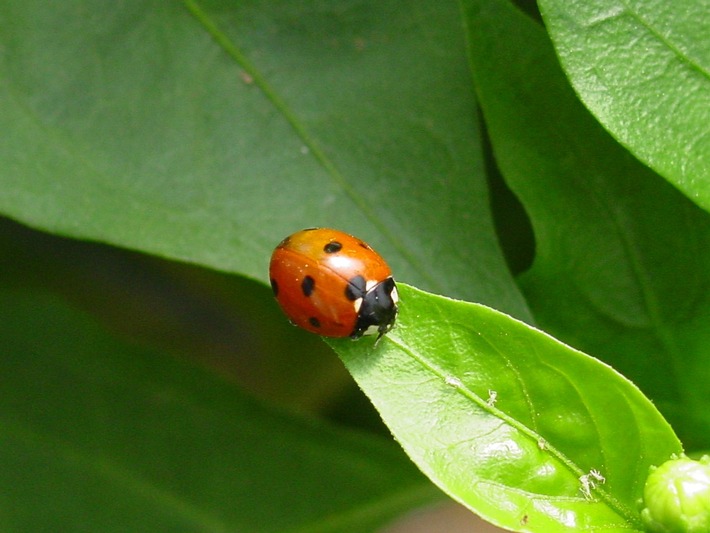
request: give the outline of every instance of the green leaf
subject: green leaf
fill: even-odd
[[[372,531],[407,509],[438,499],[438,493],[412,466],[395,446],[379,439],[273,411],[244,397],[225,381],[178,360],[132,346],[105,333],[97,325],[56,298],[32,291],[0,291],[0,375],[0,455],[3,496],[0,513],[5,531],[213,531],[306,532]]]
[[[400,283],[401,311],[397,326],[373,348],[373,340],[330,341],[412,460],[445,492],[491,522],[513,530],[550,532],[580,530],[641,531],[640,512],[637,506],[649,466],[665,461],[672,453],[681,452],[680,443],[659,413],[635,386],[611,368],[510,317],[486,307],[431,295]]]
[[[70,0],[56,4],[33,0],[8,0],[0,11],[0,157],[0,210],[19,221],[55,233],[106,242],[237,273],[265,281],[270,251],[283,237],[303,227],[332,226],[359,235],[387,257],[399,278],[451,295],[485,301],[529,320],[527,309],[503,262],[490,218],[475,106],[460,29],[460,14],[454,2],[425,6],[414,0],[236,2],[214,0],[175,2],[135,0],[108,4],[98,0]]]
[[[605,360],[636,383],[657,404],[690,451],[710,446],[710,365],[710,291],[710,217],[661,178],[633,158],[608,135],[578,102],[562,73],[542,27],[502,0],[465,0],[472,69],[495,155],[504,177],[530,214],[535,233],[536,256],[533,268],[519,279],[540,327],[565,342]]]
[[[662,0],[606,0],[591,2],[583,0],[539,0],[540,8],[563,65],[579,97],[610,133],[642,161],[661,174],[704,209],[710,210],[710,180],[708,176],[710,165],[710,40],[710,3],[706,0],[681,0],[670,2]]]

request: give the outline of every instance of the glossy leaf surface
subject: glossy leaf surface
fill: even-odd
[[[373,349],[372,340],[331,342],[412,460],[448,494],[491,522],[518,531],[571,531],[576,530],[641,531],[640,511],[637,507],[649,466],[661,462],[680,450],[680,443],[653,405],[627,380],[607,366],[514,319],[483,306],[437,297],[401,284],[401,315],[397,326]]]
[[[710,3],[706,0],[681,0],[670,2],[662,0],[539,0],[540,8],[563,65],[581,99],[609,132],[641,160],[667,179],[705,210],[710,211],[710,85]]]

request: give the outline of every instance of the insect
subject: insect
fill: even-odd
[[[378,334],[378,339],[392,328],[397,314],[398,293],[388,265],[371,247],[362,240],[340,231],[326,228],[311,228],[294,233],[279,243],[272,255],[270,265],[270,281],[276,300],[291,322],[304,329],[327,337],[350,337],[355,340],[366,334]]]

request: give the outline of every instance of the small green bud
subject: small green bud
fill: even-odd
[[[654,533],[710,533],[710,456],[705,456],[698,461],[682,456],[670,460],[656,468],[652,468],[644,488],[644,508],[642,512],[642,518],[648,530]]]

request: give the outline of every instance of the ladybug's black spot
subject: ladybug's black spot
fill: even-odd
[[[270,281],[272,289],[274,296],[277,296],[278,294],[278,285],[277,281],[273,278],[271,278]]]
[[[310,276],[306,276],[303,280],[301,284],[301,288],[303,293],[305,297],[310,297],[312,293],[315,288],[315,280]]]
[[[341,243],[337,241],[332,241],[334,242],[330,242],[324,246],[324,249],[325,253],[330,254],[339,252],[342,248],[342,244]]]
[[[345,290],[345,296],[351,301],[355,301],[361,298],[365,295],[366,291],[366,281],[364,277],[359,275],[350,279],[347,286]]]
[[[315,317],[309,317],[308,322],[309,320],[310,325],[314,327],[315,328],[320,328],[321,326],[320,321]]]

